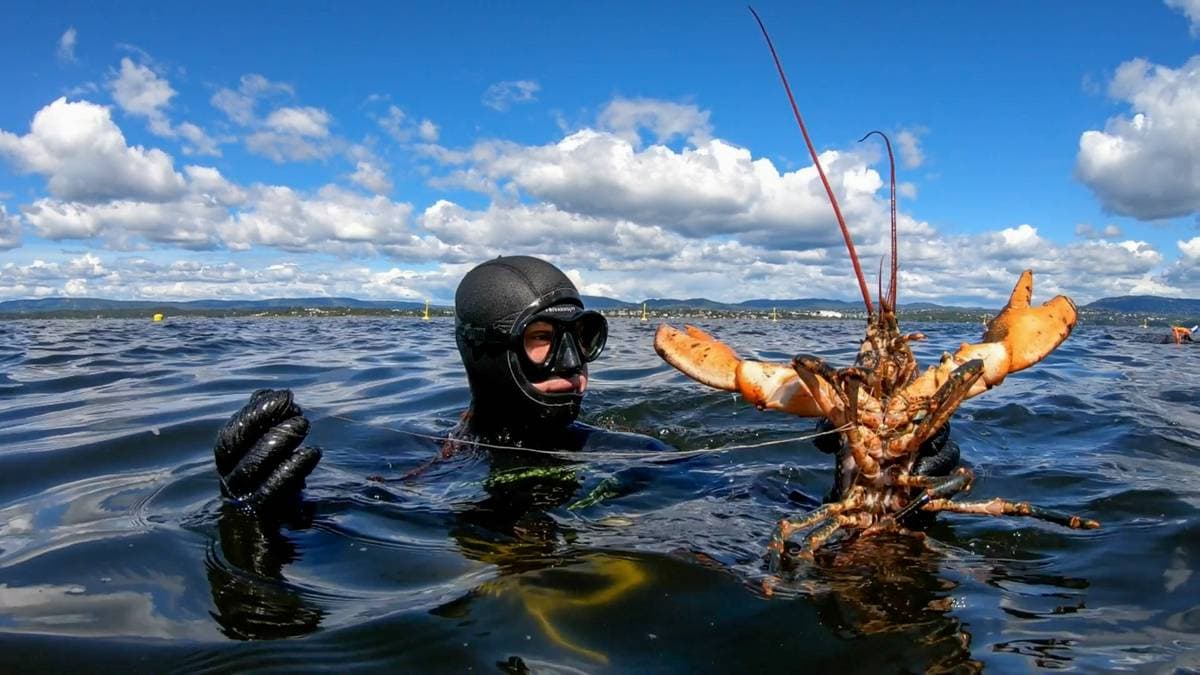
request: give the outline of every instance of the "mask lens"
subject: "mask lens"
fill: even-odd
[[[603,315],[589,311],[583,313],[575,322],[576,333],[578,337],[582,355],[585,361],[594,361],[601,353],[606,343],[607,337],[607,322]]]
[[[536,320],[527,325],[522,334],[522,343],[525,354],[530,363],[540,366],[546,365],[552,356],[555,337],[558,328],[553,322],[542,320]]]
[[[553,317],[537,318],[526,325],[521,334],[521,346],[529,363],[536,366],[548,366],[553,357],[563,338],[572,338],[579,356],[586,362],[594,361],[600,354],[605,346],[607,338],[607,321],[600,313],[591,311],[585,311],[568,321],[560,321]]]

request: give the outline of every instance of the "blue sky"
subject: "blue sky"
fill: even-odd
[[[470,265],[497,254],[543,255],[567,270],[584,291],[627,299],[701,296],[730,301],[761,297],[858,297],[845,252],[756,25],[742,3],[588,3],[448,4],[444,7],[290,4],[43,3],[8,9],[0,39],[0,258],[0,299],[68,295],[138,299],[236,298],[323,295],[452,301],[454,285]],[[887,231],[887,162],[878,143],[855,141],[872,128],[889,132],[900,151],[901,300],[997,304],[1023,268],[1033,267],[1039,295],[1065,291],[1079,302],[1134,292],[1200,298],[1200,0],[1158,2],[1009,3],[763,3],[755,5],[770,29],[873,281]]]

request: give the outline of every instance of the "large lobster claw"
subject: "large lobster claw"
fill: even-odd
[[[1032,270],[1024,270],[1017,282],[1008,303],[995,318],[989,321],[980,344],[963,343],[954,355],[948,359],[944,358],[941,365],[929,369],[920,379],[925,381],[916,391],[931,391],[942,384],[955,367],[975,359],[983,360],[983,373],[968,392],[967,397],[975,396],[1002,382],[1007,374],[1021,370],[1039,362],[1060,345],[1069,335],[1076,323],[1077,315],[1075,305],[1068,297],[1059,295],[1037,307],[1030,306],[1033,288]]]
[[[655,350],[664,360],[689,377],[714,388],[741,393],[745,399],[760,409],[778,410],[801,416],[816,417],[824,414],[793,368],[789,365],[740,359],[732,349],[695,326],[685,325],[685,331],[680,331],[664,323],[659,326],[654,339]]]

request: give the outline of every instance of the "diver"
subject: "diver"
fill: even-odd
[[[531,256],[506,256],[487,261],[470,270],[458,286],[455,297],[456,341],[465,368],[472,402],[443,446],[443,457],[471,445],[507,447],[513,450],[491,453],[493,468],[505,472],[525,467],[532,478],[555,474],[562,461],[537,459],[535,455],[515,449],[567,451],[609,450],[670,451],[670,447],[652,436],[604,430],[576,421],[588,383],[588,365],[602,353],[609,330],[604,315],[586,308],[572,281],[555,266]],[[223,496],[248,511],[286,510],[297,501],[305,479],[321,459],[320,449],[301,445],[310,425],[290,390],[256,390],[247,404],[220,429],[214,451]],[[509,486],[523,482],[508,472],[488,483]]]
[[[1182,326],[1171,326],[1171,334],[1162,338],[1160,343],[1167,344],[1173,343],[1175,344],[1190,343],[1194,341],[1194,335],[1200,328],[1200,324],[1189,329]]]
[[[457,287],[455,336],[471,393],[471,403],[432,461],[408,474],[415,475],[434,462],[446,460],[459,453],[487,449],[490,466],[482,498],[456,512],[449,533],[466,557],[495,564],[506,574],[530,565],[543,566],[561,552],[562,531],[547,512],[570,501],[582,485],[577,465],[535,451],[671,451],[670,447],[649,436],[604,430],[576,421],[588,384],[588,365],[600,355],[607,341],[608,325],[603,315],[586,309],[572,281],[556,267],[534,257],[512,256],[489,260],[470,270]],[[225,635],[240,639],[291,637],[313,631],[324,613],[279,582],[283,566],[299,557],[296,548],[281,528],[304,529],[311,525],[315,505],[301,500],[305,480],[321,459],[320,449],[302,445],[310,425],[290,390],[257,390],[219,431],[214,451],[223,497],[217,533],[220,554],[229,564],[209,564],[217,621]],[[649,470],[631,466],[602,483],[583,502],[626,494],[650,482]],[[239,585],[229,567],[254,572]]]

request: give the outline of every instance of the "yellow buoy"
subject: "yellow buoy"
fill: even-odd
[[[153,321],[158,322],[163,321],[164,317],[165,316],[161,313],[155,313],[153,316]]]

